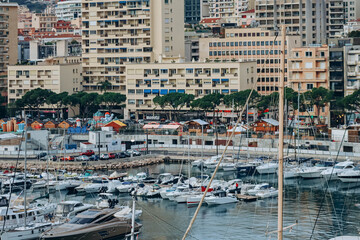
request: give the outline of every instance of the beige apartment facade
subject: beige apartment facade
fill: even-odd
[[[17,60],[18,46],[18,32],[17,27],[18,19],[17,21],[18,15],[18,4],[14,3],[0,3],[0,93],[3,97],[7,95],[7,66],[10,64],[16,64]]]
[[[345,88],[345,96],[350,95],[357,90],[360,89],[360,46],[347,46],[344,50],[345,61],[344,62],[345,68],[344,66],[346,76],[345,77],[345,84],[344,82]]]
[[[153,103],[153,99],[157,96],[161,96],[174,92],[192,94],[197,98],[214,93],[230,94],[236,92],[249,89],[255,84],[256,78],[256,61],[251,61],[247,62],[213,63],[165,63],[143,64],[126,64],[127,84],[127,90],[126,94],[127,98],[127,109],[125,112],[125,119],[132,114],[143,116],[150,115],[155,111],[159,112],[169,110],[160,108]],[[190,109],[185,107],[183,110],[187,111]],[[220,108],[225,110],[225,105]]]
[[[83,41],[82,45],[83,51],[83,86],[85,91],[99,91],[99,82],[109,81],[112,85],[112,91],[126,92],[126,82],[125,67],[124,63],[142,63],[161,62],[164,57],[176,58],[180,57],[184,57],[184,0],[178,0],[177,1],[171,0],[161,1],[157,0],[145,1],[119,1],[111,0],[102,2],[98,2],[94,0],[82,0],[82,17]]]
[[[47,13],[34,13],[32,16],[32,27],[36,29],[35,30],[42,32],[49,32],[53,31],[57,21],[57,18],[55,14]]]
[[[275,32],[258,28],[236,28],[232,29],[226,29],[224,38],[216,37],[201,38],[199,43],[200,53],[200,61],[253,61],[257,61],[257,86],[256,90],[261,94],[266,95],[278,90],[278,86],[280,75],[281,38],[280,36],[276,37]],[[301,40],[300,36],[286,36],[286,57],[292,48],[299,47],[301,46]]]
[[[289,79],[288,86],[301,93],[308,91],[310,91],[314,88],[322,87],[328,89],[330,88],[329,73],[329,49],[327,45],[320,45],[316,47],[308,47],[296,48],[292,49],[291,53],[288,60],[289,64]],[[301,112],[299,115],[310,120],[311,116],[317,116],[317,112],[316,106],[308,106],[307,112]],[[320,118],[324,120],[324,123],[329,123],[328,115],[330,114],[329,109],[329,105],[319,110]]]
[[[79,57],[70,57],[68,58],[58,58],[48,59],[44,62],[39,62],[35,65],[13,65],[8,67],[8,103],[13,103],[18,99],[19,99],[27,92],[37,88],[47,89],[56,93],[67,92],[70,94],[82,90],[81,85],[81,79],[82,65]]]

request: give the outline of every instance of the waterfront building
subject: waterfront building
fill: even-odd
[[[58,58],[53,58],[37,62],[32,65],[12,65],[8,67],[8,103],[13,103],[18,99],[22,98],[25,93],[36,88],[48,89],[56,93],[67,92],[70,94],[82,90],[81,85],[81,75],[82,69],[80,57],[60,57]]]
[[[350,95],[355,91],[359,89],[360,89],[360,45],[356,45],[354,46],[347,46],[344,48],[345,58],[344,63],[346,64],[345,71],[346,69],[345,86],[345,96]]]
[[[279,25],[284,24],[287,26],[288,34],[300,34],[302,37],[302,45],[307,46],[311,44],[325,44],[327,37],[335,37],[341,34],[343,30],[344,18],[344,13],[343,0],[331,0],[327,1],[323,0],[310,0],[306,1],[296,0],[292,1],[282,0],[256,0],[255,6],[256,18],[260,28],[261,27],[271,30],[277,29]]]
[[[274,31],[259,29],[261,28],[234,28],[230,29],[225,29],[224,37],[209,37],[200,39],[200,61],[235,61],[239,60],[244,61],[253,60],[257,62],[257,91],[262,94],[269,94],[275,91],[278,91],[278,86],[280,74],[279,70],[280,68],[281,45],[280,36],[276,37]],[[301,40],[300,36],[292,36],[286,36],[286,56],[293,48],[301,46]]]
[[[43,32],[49,32],[53,31],[57,21],[57,18],[55,14],[39,13],[34,13],[32,16],[32,26],[36,31]]]
[[[125,117],[135,113],[138,119],[145,119],[147,114],[153,114],[155,108],[159,112],[164,111],[153,103],[154,97],[159,96],[174,92],[192,94],[197,98],[202,97],[207,94],[218,93],[228,94],[251,88],[256,80],[256,61],[250,61],[248,62],[228,62],[224,63],[218,62],[205,63],[201,62],[187,63],[165,63],[143,64],[126,64],[127,84],[126,83],[127,90],[126,94],[127,98],[127,109],[125,112]],[[189,111],[189,105],[180,110],[185,111]],[[220,109],[226,109],[223,105]]]
[[[209,17],[209,4],[208,0],[184,0],[184,11],[185,23],[192,24],[197,24],[204,18]]]
[[[126,93],[126,82],[125,67],[124,63],[141,63],[160,62],[164,58],[175,58],[184,57],[184,0],[178,0],[174,1],[167,0],[161,1],[151,0],[119,1],[111,0],[103,2],[99,2],[94,0],[82,1],[82,20],[83,40],[82,44],[83,52],[83,86],[85,91],[99,91],[99,82],[109,81],[112,85],[111,90]]]
[[[303,93],[307,91],[311,91],[313,88],[317,88],[322,87],[328,89],[330,88],[329,81],[329,49],[327,45],[315,45],[310,47],[293,48],[290,53],[288,59],[289,78],[288,85],[290,87],[296,91]],[[300,112],[301,117],[308,120],[314,116],[321,115],[317,117],[324,120],[324,123],[329,123],[329,106],[324,107],[321,109],[316,109],[316,106],[309,106],[309,104],[306,112]]]
[[[58,1],[55,7],[55,13],[58,20],[70,21],[74,19],[82,17],[81,16],[81,0],[69,0],[65,1]]]
[[[185,61],[187,62],[194,61],[198,61],[199,59],[199,39],[202,37],[209,36],[213,33],[209,32],[203,32],[189,31],[185,31]]]
[[[9,64],[16,64],[17,60],[18,31],[17,30],[18,18],[17,20],[18,14],[18,3],[0,3],[0,64],[0,92],[1,96],[7,96],[7,68]]]
[[[18,29],[30,29],[32,26],[32,14],[33,14],[26,6],[22,5],[20,5],[18,9]]]

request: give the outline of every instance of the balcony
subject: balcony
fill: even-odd
[[[348,60],[347,64],[350,65],[356,65],[357,63],[357,61],[355,60]]]
[[[357,75],[355,71],[351,71],[350,73],[350,71],[346,74],[349,76],[356,76]]]

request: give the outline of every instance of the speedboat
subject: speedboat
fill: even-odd
[[[344,161],[346,162],[341,162],[335,165],[334,168],[332,168],[325,170],[322,172],[321,173],[322,177],[323,177],[326,179],[337,180],[338,178],[338,174],[351,170],[355,168],[354,163],[355,162],[349,161]]]
[[[115,188],[121,193],[127,193],[131,191],[131,189],[136,188],[137,184],[137,182],[133,182],[127,181],[128,182],[123,182]]]
[[[109,181],[107,180],[94,180],[93,183],[89,184],[85,186],[84,187],[84,191],[87,193],[93,193],[106,192],[108,189],[108,185]]]
[[[111,208],[115,206],[119,202],[116,196],[110,193],[100,193],[96,203],[96,206],[99,208]]]
[[[268,162],[270,163],[265,163],[261,165],[256,167],[257,172],[260,174],[275,174],[278,168],[278,163],[272,162]]]
[[[235,163],[224,163],[222,164],[221,164],[223,171],[235,171],[237,170],[236,165]]]
[[[22,240],[39,239],[42,233],[52,228],[56,223],[56,225],[59,223],[45,222],[41,222],[39,223],[33,223],[27,224],[27,226],[18,227],[14,229],[4,232],[1,236],[1,240]]]
[[[204,201],[210,206],[213,205],[221,205],[226,204],[237,203],[238,201],[235,196],[230,195],[226,195],[225,191],[220,193],[217,193],[216,195],[205,197]]]
[[[339,236],[334,238],[328,239],[331,240],[360,240],[360,237],[358,236]]]
[[[278,195],[278,190],[272,187],[267,189],[261,190],[258,192],[257,192],[255,196],[259,197],[260,198],[268,198],[277,197]]]
[[[347,183],[353,183],[360,182],[360,166],[357,166],[351,170],[342,172],[337,175],[340,180],[341,181]]]
[[[267,183],[264,183],[260,184],[254,185],[256,186],[252,189],[247,190],[246,194],[247,192],[247,194],[252,196],[256,196],[256,194],[270,188],[270,185]]]
[[[174,179],[174,176],[170,173],[163,173],[159,175],[157,181],[158,184],[162,184],[164,185],[168,184],[173,183]]]
[[[127,234],[131,233],[131,224],[129,220],[124,218],[119,218],[114,215],[120,210],[117,208],[112,209],[106,208],[108,209],[90,209],[84,212],[79,214],[67,223],[54,228],[42,234],[41,239],[48,240],[65,240],[84,239],[91,240],[106,239],[115,238],[120,239],[124,238]],[[135,223],[135,232],[139,231],[142,225]]]
[[[299,167],[292,166],[289,166],[285,167],[283,174],[284,179],[296,178],[299,177],[299,173],[300,169]],[[277,173],[278,175],[278,170]]]
[[[73,218],[74,216],[91,208],[95,206],[91,204],[83,204],[82,202],[76,201],[65,201],[58,204],[56,209],[55,212],[55,217],[62,219],[62,218],[69,219]]]
[[[236,168],[239,174],[244,175],[251,175],[255,173],[257,165],[253,163],[237,163],[236,166]]]
[[[191,163],[192,167],[197,167],[201,168],[203,166],[204,162],[204,160],[202,159],[198,159],[200,160],[196,160]]]
[[[81,185],[84,182],[77,180],[64,180],[59,182],[55,185],[55,189],[58,191],[72,189],[77,187]]]

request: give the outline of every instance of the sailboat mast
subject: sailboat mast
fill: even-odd
[[[286,29],[284,24],[281,29],[281,57],[280,74],[279,97],[279,153],[278,151],[279,160],[278,189],[279,194],[278,197],[278,240],[283,240],[283,158],[284,136],[284,89],[285,67],[285,53]]]
[[[27,223],[27,214],[26,197],[26,192],[27,174],[27,117],[25,114],[25,138],[24,161],[24,215],[25,213],[24,220],[24,227],[26,227]]]

